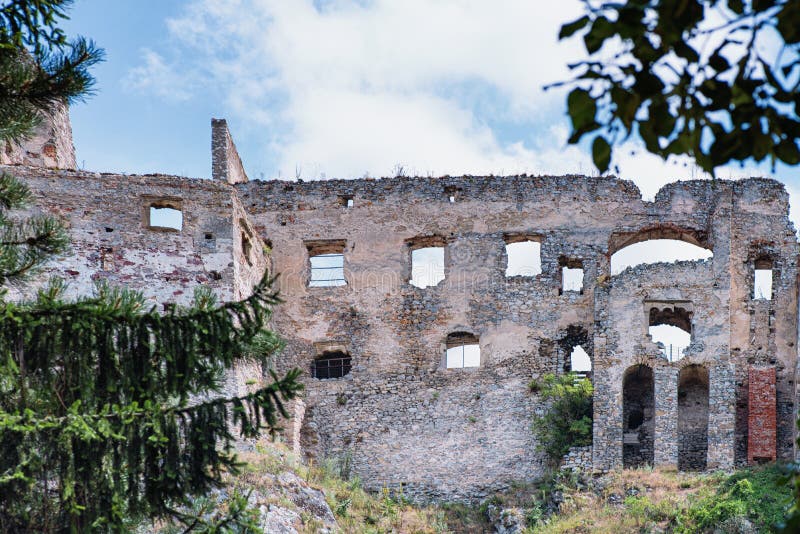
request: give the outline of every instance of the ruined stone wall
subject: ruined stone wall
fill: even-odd
[[[792,455],[797,326],[797,245],[788,216],[788,195],[779,183],[769,180],[681,182],[664,187],[653,202],[644,202],[632,183],[611,178],[561,177],[454,177],[310,182],[251,182],[229,185],[229,179],[195,180],[170,176],[126,176],[8,167],[34,190],[38,210],[65,217],[73,240],[73,254],[55,259],[29,290],[53,273],[69,280],[74,294],[88,293],[97,278],[141,289],[154,304],[187,303],[197,284],[208,284],[224,301],[244,297],[266,269],[279,274],[278,287],[285,302],[276,311],[272,325],[287,341],[277,365],[279,372],[295,366],[307,370],[324,351],[338,350],[352,357],[350,372],[341,378],[321,380],[304,375],[307,390],[288,438],[310,456],[348,458],[367,488],[391,487],[421,500],[472,500],[543,473],[543,459],[530,427],[545,406],[527,383],[547,372],[563,372],[572,347],[579,343],[592,357],[595,389],[593,468],[614,469],[624,464],[625,436],[623,376],[632,366],[643,365],[653,373],[647,426],[637,429],[637,440],[649,442],[646,461],[661,465],[724,467],[747,461],[751,390],[747,378],[752,367],[776,369],[777,456]],[[711,260],[637,266],[612,277],[609,256],[630,243],[662,237],[679,238],[714,250]],[[689,311],[693,341],[684,359],[670,363],[648,336],[648,313],[673,307]],[[424,290],[409,284],[412,248],[428,242],[445,245],[445,280]],[[343,251],[346,286],[310,287],[309,247]],[[524,236],[541,244],[541,274],[506,278],[506,244]],[[480,368],[445,369],[446,336],[465,331],[480,340]],[[176,206],[184,213],[181,231],[150,228],[146,219],[149,205]],[[753,265],[773,265],[773,298],[753,298]],[[681,398],[681,372],[695,365],[707,372],[707,389]],[[583,267],[583,291],[562,291],[561,268]],[[260,370],[243,367],[232,374],[226,393],[239,393]],[[704,405],[707,411],[707,448],[703,459],[701,431]]]
[[[40,167],[67,169],[73,169],[77,167],[73,142],[71,124],[67,104],[55,104],[49,113],[43,114],[41,122],[30,137],[18,143],[6,141],[0,152],[0,165],[22,165]]]
[[[267,265],[260,239],[255,234],[249,261],[244,257],[241,244],[243,227],[256,234],[232,187],[210,180],[201,180],[162,175],[128,176],[13,166],[0,168],[11,173],[29,186],[34,194],[36,204],[27,214],[46,213],[62,218],[70,235],[71,244],[69,252],[50,261],[39,275],[26,284],[11,288],[10,296],[17,299],[29,297],[53,275],[68,281],[68,296],[91,295],[98,280],[139,290],[160,311],[172,304],[189,305],[196,287],[203,285],[210,287],[222,302],[247,297]],[[150,227],[149,209],[152,204],[177,206],[183,214],[181,230]],[[243,393],[262,372],[257,366],[242,366],[229,375],[223,392],[231,395]]]
[[[369,487],[403,486],[407,494],[423,498],[475,498],[514,479],[532,479],[542,470],[530,424],[541,404],[525,387],[530,378],[563,369],[566,336],[580,328],[590,333],[589,350],[594,359],[595,403],[594,464],[599,470],[620,467],[623,458],[622,375],[631,365],[642,364],[654,369],[654,462],[677,466],[679,453],[678,378],[682,366],[701,364],[708,373],[708,466],[729,467],[735,462],[737,403],[742,401],[739,378],[750,362],[730,349],[744,339],[732,315],[755,306],[751,294],[731,290],[750,285],[742,244],[769,236],[776,264],[783,270],[775,278],[775,323],[773,335],[786,349],[766,348],[776,361],[793,362],[797,307],[795,270],[789,265],[797,255],[783,186],[771,180],[681,182],[664,187],[653,202],[644,202],[633,184],[609,178],[447,177],[439,179],[407,178],[302,183],[259,182],[237,185],[243,204],[272,248],[271,262],[286,302],[279,310],[274,325],[289,341],[280,366],[308,368],[324,347],[334,346],[352,356],[352,371],[342,379],[318,380],[309,378],[302,441],[308,455],[352,457],[353,468]],[[650,238],[680,238],[712,249],[715,257],[707,261],[641,266],[611,277],[609,255],[628,244]],[[648,337],[646,306],[655,304],[690,306],[693,340],[687,358],[670,364]],[[308,241],[344,241],[346,287],[310,288]],[[422,290],[410,285],[410,247],[420,237],[445,243],[445,281]],[[505,240],[510,235],[534,236],[541,244],[542,273],[534,277],[505,278]],[[481,368],[444,369],[446,334],[459,331],[480,338]],[[560,291],[561,266],[579,262],[585,268],[582,293]],[[784,399],[782,424],[791,429],[793,401]],[[779,448],[792,451],[792,436],[781,435]]]

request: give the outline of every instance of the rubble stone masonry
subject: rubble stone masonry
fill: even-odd
[[[546,372],[564,373],[573,346],[580,344],[592,359],[595,390],[592,467],[607,471],[637,461],[692,469],[727,468],[767,458],[793,459],[797,358],[797,238],[788,217],[789,196],[780,182],[763,179],[676,182],[663,187],[653,201],[644,201],[633,183],[611,177],[489,176],[301,181],[248,181],[224,121],[214,121],[214,181],[160,175],[126,176],[20,166],[3,167],[28,183],[38,198],[35,209],[64,217],[73,238],[72,254],[53,260],[41,280],[53,273],[68,279],[75,294],[88,292],[98,278],[140,289],[157,305],[188,301],[195,286],[206,283],[224,299],[242,298],[266,268],[281,275],[277,282],[285,303],[277,308],[272,325],[287,341],[276,370],[305,369],[306,393],[286,436],[299,451],[316,458],[346,458],[368,489],[393,488],[419,500],[472,500],[543,473],[544,460],[531,429],[532,420],[547,407],[527,384]],[[610,256],[630,244],[658,238],[680,239],[714,251],[710,260],[636,266],[611,276]],[[692,342],[684,358],[671,363],[647,334],[652,316],[673,318],[691,331]],[[444,280],[427,289],[410,285],[412,250],[433,245],[444,247]],[[528,239],[540,243],[541,273],[506,277],[506,244]],[[480,366],[446,369],[447,338],[452,333],[469,334],[480,346]],[[344,285],[311,287],[311,254],[342,254]],[[152,228],[146,217],[152,205],[178,207],[184,221],[180,230]],[[315,358],[332,355],[351,359],[335,378],[317,379],[309,375]],[[774,294],[763,300],[753,294],[755,264],[772,268]],[[563,290],[563,267],[583,269],[583,290]],[[241,389],[257,370],[245,369],[231,378],[231,391]]]

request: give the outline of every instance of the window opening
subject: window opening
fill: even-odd
[[[149,213],[148,226],[152,229],[162,229],[180,231],[182,230],[183,218],[182,212],[177,204],[152,203],[149,208]]]
[[[651,239],[628,245],[611,255],[611,274],[616,275],[628,268],[643,264],[672,263],[680,261],[701,261],[713,258],[713,251],[688,242],[675,239]]]
[[[309,252],[310,264],[310,272],[309,287],[335,287],[347,285],[344,273],[344,250],[345,242],[340,240],[336,241],[332,241],[310,242],[306,243]]]
[[[472,334],[464,332],[457,332],[448,335],[446,343],[446,369],[455,368],[480,367],[480,348],[478,338]]]
[[[773,266],[772,261],[765,259],[760,259],[755,262],[754,269],[754,279],[753,298],[759,300],[771,300],[773,293]]]
[[[510,241],[507,237],[506,244],[507,263],[506,270],[506,277],[520,276],[531,277],[541,274],[541,244],[537,241],[532,240]]]
[[[661,309],[652,306],[649,311],[649,323],[648,332],[653,342],[657,344],[665,358],[671,362],[682,359],[692,340],[691,331],[691,312],[685,308],[676,306],[677,307],[665,307]]]
[[[348,195],[342,195],[344,196],[340,196],[340,203],[342,207],[348,208],[352,208],[354,205],[354,199],[352,196]]]
[[[582,292],[583,288],[584,270],[582,267],[574,267],[562,266],[562,292]]]
[[[340,351],[324,352],[320,357],[312,361],[311,366],[311,374],[313,378],[321,379],[340,378],[350,373],[352,366],[352,359],[350,355]]]
[[[444,264],[444,254],[445,250],[443,246],[436,246],[434,247],[428,247],[418,248],[411,251],[411,278],[409,283],[419,288],[424,288],[438,285],[441,281],[445,279]]]
[[[576,345],[573,349],[570,355],[570,369],[571,371],[583,376],[587,376],[591,374],[592,370],[592,365],[591,358],[581,345]]]

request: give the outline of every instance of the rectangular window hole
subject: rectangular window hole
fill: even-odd
[[[756,268],[754,271],[754,281],[753,298],[759,300],[771,300],[773,292],[773,272],[771,268],[770,269]]]
[[[341,240],[323,241],[307,242],[306,245],[308,250],[310,263],[310,270],[309,287],[336,287],[343,286],[347,284],[344,273],[344,253],[345,241]]]
[[[438,285],[445,278],[444,267],[444,252],[445,250],[443,246],[426,247],[418,248],[411,251],[411,276],[409,283],[414,286],[420,288],[424,288]]]
[[[541,274],[541,244],[537,241],[527,239],[519,240],[511,240],[511,238],[506,238],[506,248],[507,262],[505,275],[508,277],[520,276],[525,277],[533,277]]]
[[[562,269],[562,290],[564,293],[569,292],[582,292],[583,288],[584,273],[584,269],[580,267],[574,268],[564,266]]]
[[[183,215],[178,203],[155,202],[150,204],[148,213],[149,217],[148,221],[148,225],[151,229],[155,229],[181,231],[183,223]]]

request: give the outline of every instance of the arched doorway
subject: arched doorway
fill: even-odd
[[[706,467],[708,448],[709,376],[708,372],[702,365],[689,365],[680,370],[678,388],[678,469],[683,470],[704,470]]]
[[[623,465],[627,468],[654,464],[654,379],[653,370],[645,365],[635,365],[626,370],[623,379]]]

